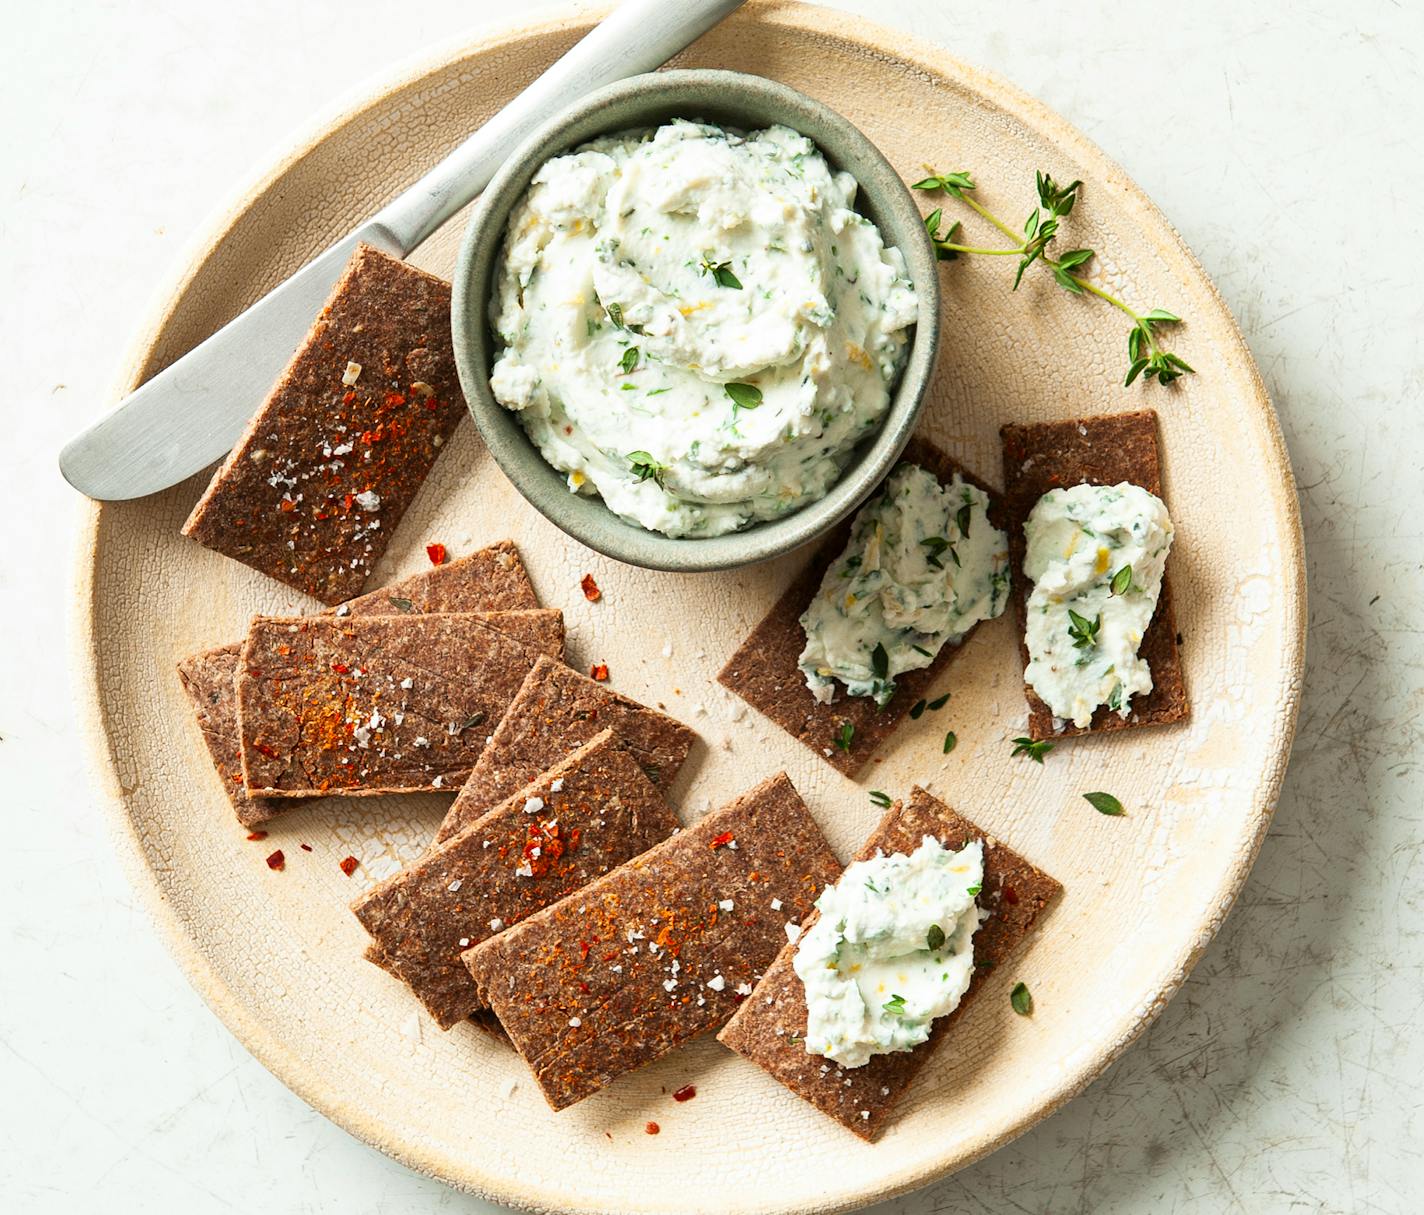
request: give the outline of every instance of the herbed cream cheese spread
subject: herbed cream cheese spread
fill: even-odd
[[[928,1038],[934,1020],[954,1010],[973,978],[973,936],[982,919],[975,900],[983,881],[983,842],[973,840],[957,851],[947,850],[928,834],[912,854],[882,855],[854,863],[816,901],[819,917],[801,938],[792,963],[804,986],[808,1016],[804,1049],[848,1068],[861,1067],[877,1054],[911,1050]]]
[[[1026,551],[1024,573],[1033,584],[1026,606],[1027,681],[1056,717],[1086,728],[1097,708],[1104,704],[1126,718],[1132,697],[1149,693],[1154,685],[1147,663],[1137,656],[1139,647],[1156,608],[1174,529],[1164,503],[1147,490],[1127,482],[1112,486],[1081,485],[1049,491],[1036,503],[1025,524]]]
[[[574,492],[599,495],[620,516],[673,537],[710,537],[786,514],[825,495],[839,477],[856,444],[881,422],[903,363],[918,304],[901,255],[853,205],[857,186],[851,175],[833,171],[811,141],[783,125],[745,134],[702,123],[675,121],[659,128],[602,138],[542,165],[509,222],[490,316],[502,348],[492,368],[491,388]]]
[[[948,487],[919,465],[904,462],[893,471],[882,491],[858,514],[846,549],[828,568],[815,598],[800,620],[808,641],[798,661],[810,690],[823,704],[832,701],[838,679],[852,696],[872,696],[883,705],[894,695],[897,675],[928,666],[946,643],[956,644],[975,623],[1001,615],[1007,601],[1010,578],[1007,537],[987,519],[988,495],[955,475]]]

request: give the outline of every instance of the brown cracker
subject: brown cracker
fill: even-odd
[[[505,540],[326,610],[341,615],[389,614],[395,612],[501,611],[538,608],[538,599],[513,542]],[[235,680],[241,641],[194,654],[178,663],[180,681],[191,702],[211,760],[241,825],[250,829],[299,804],[301,799],[249,798],[242,780],[241,751],[237,722]]]
[[[850,697],[839,687],[836,701],[824,705],[813,697],[797,664],[807,638],[799,622],[819,588],[827,568],[845,548],[852,530],[853,518],[842,523],[818,549],[807,567],[798,575],[719,673],[718,681],[847,776],[855,776],[920,698],[926,696],[975,630],[971,629],[958,646],[946,644],[928,667],[898,677],[896,694],[884,709],[878,709],[871,697]],[[900,461],[917,463],[946,483],[956,474],[990,495],[990,517],[998,526],[997,492],[926,440],[914,439]],[[847,723],[854,729],[848,752],[835,743]]]
[[[1014,602],[1022,662],[1027,669],[1026,602],[1032,588],[1023,571],[1025,552],[1024,524],[1038,499],[1051,489],[1086,483],[1111,485],[1127,481],[1162,497],[1157,415],[1147,410],[1048,423],[1006,425],[1001,428],[1006,486],[1005,505],[1011,552]],[[1126,719],[1105,705],[1099,707],[1087,729],[1068,723],[1055,731],[1053,713],[1026,683],[1024,692],[1030,707],[1028,733],[1033,740],[1044,740],[1136,726],[1172,723],[1189,716],[1169,580],[1164,577],[1157,608],[1139,649],[1153,676],[1153,691],[1145,697],[1133,697]]]
[[[540,660],[518,692],[437,832],[436,844],[448,839],[470,822],[607,727],[623,739],[655,785],[666,790],[685,761],[696,736],[688,727],[556,662]]]
[[[382,965],[405,981],[443,1030],[451,1028],[483,1005],[460,953],[503,930],[557,901],[671,835],[680,822],[625,746],[609,729],[605,731],[443,844],[357,899],[351,907],[380,950]],[[527,811],[532,798],[540,803],[536,812]]]
[[[751,1060],[800,1097],[869,1141],[876,1138],[906,1089],[997,966],[1007,959],[1031,930],[1039,914],[1061,891],[1060,884],[919,787],[913,788],[908,804],[896,803],[886,813],[856,859],[865,860],[877,853],[912,853],[926,834],[938,838],[943,846],[956,849],[973,839],[985,840],[985,875],[979,905],[992,913],[974,934],[975,969],[971,984],[955,1011],[935,1022],[929,1039],[911,1051],[875,1056],[863,1067],[845,1069],[805,1050],[792,1036],[805,1037],[807,1017],[803,984],[792,967],[796,945],[787,943],[750,997],[718,1035],[718,1040]]]
[[[184,658],[177,669],[184,692],[188,697],[212,763],[239,823],[250,831],[296,802],[248,796],[243,776],[236,707],[235,678],[238,668],[241,643],[231,643]]]
[[[468,1017],[469,1022],[482,1032],[508,1046],[510,1045],[508,1036],[492,1011],[488,1009],[478,1009]],[[365,959],[383,970],[394,979],[400,982],[404,981],[379,946],[372,942],[363,953]]]
[[[469,773],[489,734],[541,653],[563,655],[562,613],[542,609],[521,612],[339,617],[255,618],[243,647],[237,678],[238,717],[246,788],[259,796],[369,795],[457,788]]]
[[[359,592],[464,409],[450,341],[450,285],[367,245],[359,245],[311,330],[184,524],[184,535],[332,605]],[[352,385],[343,383],[349,362],[361,365],[361,373]],[[361,493],[376,493],[380,504],[368,508],[355,500]]]
[[[566,1107],[726,1021],[743,997],[736,988],[754,983],[785,941],[785,924],[809,915],[815,898],[840,867],[807,808],[784,773],[771,778],[699,822],[558,903],[464,954],[476,982],[555,1110]]]

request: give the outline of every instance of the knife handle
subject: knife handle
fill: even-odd
[[[626,0],[513,100],[418,181],[371,219],[386,231],[406,255],[481,192],[518,145],[544,121],[597,88],[632,75],[654,70],[742,5],[745,0]]]

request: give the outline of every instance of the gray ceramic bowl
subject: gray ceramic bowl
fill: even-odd
[[[453,340],[461,382],[473,418],[495,460],[527,500],[562,531],[601,553],[641,567],[686,572],[731,568],[776,557],[823,534],[853,511],[870,493],[893,464],[911,435],[934,363],[939,329],[939,284],[933,248],[909,191],[883,155],[848,120],[795,90],[760,77],[725,71],[664,71],[635,77],[597,91],[541,127],[517,150],[482,195],[463,242],[454,283]],[[598,498],[570,493],[563,476],[544,461],[515,416],[495,401],[488,383],[496,346],[489,323],[489,302],[509,217],[540,165],[600,135],[656,126],[676,117],[701,119],[750,131],[780,122],[811,138],[835,168],[849,171],[860,185],[857,206],[903,254],[920,303],[906,366],[881,427],[863,443],[828,496],[791,514],[729,535],[702,539],[670,538],[621,519]]]

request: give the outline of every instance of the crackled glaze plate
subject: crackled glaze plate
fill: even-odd
[[[999,424],[1150,406],[1160,411],[1168,498],[1178,530],[1171,566],[1193,713],[1190,723],[1063,743],[1041,767],[1009,755],[1026,716],[1010,614],[977,632],[944,679],[949,707],[905,725],[856,784],[717,688],[713,676],[795,571],[790,561],[719,575],[667,575],[620,566],[570,542],[521,501],[465,423],[396,534],[378,580],[420,569],[428,540],[459,553],[508,535],[519,544],[544,602],[566,609],[572,663],[607,662],[615,688],[673,711],[703,736],[673,795],[688,819],[785,767],[844,858],[878,816],[866,793],[922,783],[1063,881],[1067,894],[1013,965],[996,974],[915,1086],[879,1144],[861,1143],[708,1038],[560,1114],[552,1114],[514,1055],[470,1027],[439,1033],[398,985],[361,958],[364,936],[347,901],[422,850],[444,810],[438,797],[321,803],[289,812],[264,844],[247,843],[215,781],[173,669],[184,654],[240,636],[251,613],[307,610],[315,604],[178,535],[205,477],[144,500],[93,507],[79,573],[77,652],[98,768],[134,879],[195,985],[234,1033],[293,1090],[354,1134],[413,1167],[499,1201],[540,1209],[612,1212],[821,1212],[853,1208],[938,1178],[1006,1142],[1081,1090],[1139,1033],[1176,990],[1230,907],[1264,835],[1289,752],[1303,661],[1304,575],[1294,492],[1276,420],[1233,319],[1168,222],[1119,169],[1061,119],[1004,83],[906,36],[799,3],[753,4],[677,61],[767,74],[828,103],[859,125],[910,181],[927,157],[943,169],[973,168],[985,203],[1013,216],[1025,209],[1035,168],[1087,183],[1070,221],[1071,241],[1103,252],[1094,270],[1131,298],[1189,317],[1172,341],[1198,372],[1173,387],[1121,388],[1127,327],[1113,310],[1069,296],[1036,272],[1012,295],[1000,258],[944,265],[944,335],[923,423],[928,435],[990,481],[1000,481]],[[139,342],[116,389],[126,391],[182,353],[411,181],[584,33],[592,19],[581,13],[462,46],[393,79],[272,167],[215,230]],[[412,260],[448,275],[463,221],[458,219]],[[1122,819],[1096,815],[1079,794],[1104,788],[1129,807]],[[1011,1012],[1008,991],[1022,979],[1035,995],[1031,1019]],[[592,605],[578,591],[581,575],[593,572],[605,595]],[[262,863],[273,846],[289,857],[282,873]],[[362,862],[349,880],[337,865],[349,852]],[[697,1098],[676,1104],[668,1094],[690,1082]],[[944,730],[958,732],[957,750],[941,755]]]

